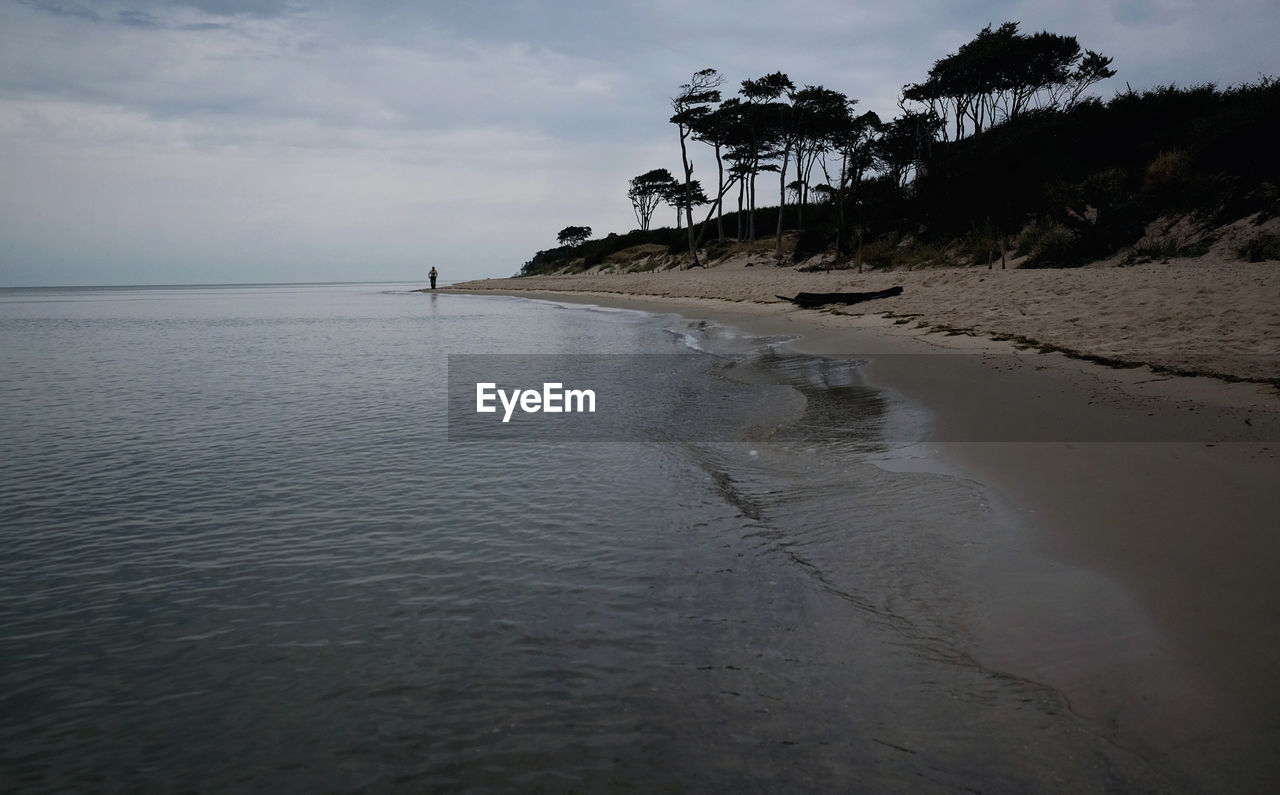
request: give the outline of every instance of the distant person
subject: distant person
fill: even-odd
[[[436,283],[438,275],[436,268],[433,265],[429,272],[430,286],[432,290],[436,289]]]

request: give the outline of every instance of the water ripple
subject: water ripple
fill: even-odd
[[[811,362],[781,373],[806,394],[807,415],[754,457],[734,445],[449,445],[444,416],[445,351],[522,351],[535,340],[576,352],[664,352],[689,334],[735,358],[754,350],[750,339],[700,326],[673,338],[650,316],[557,310],[527,302],[328,287],[73,291],[0,303],[0,690],[0,788],[23,791],[477,789],[904,789],[929,779],[943,788],[1033,789],[1047,758],[1079,757],[1064,780],[1095,790],[1123,763],[1054,712],[1052,696],[990,676],[956,653],[945,561],[960,556],[984,521],[971,492],[951,481],[882,473],[859,458],[887,407],[843,370]],[[1009,744],[1005,751],[969,731],[975,720]],[[1058,751],[1023,754],[1025,737]]]

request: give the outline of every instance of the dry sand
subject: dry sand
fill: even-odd
[[[706,298],[740,302],[776,303],[778,294],[791,296],[798,292],[873,291],[901,285],[903,295],[838,310],[853,315],[888,313],[935,326],[1014,336],[1093,355],[1249,377],[1280,378],[1280,263],[1249,263],[1214,261],[1058,270],[988,269],[980,268],[858,273],[849,270],[809,273],[775,266],[767,255],[737,259],[709,269],[635,273],[528,277],[514,280],[487,280],[456,285],[454,289],[567,291],[669,298]]]
[[[1280,779],[1280,585],[1280,392],[1271,380],[1280,377],[1280,264],[1202,263],[1044,271],[974,269],[876,273],[801,273],[760,261],[703,270],[616,275],[562,276],[474,282],[451,288],[675,313],[734,324],[754,332],[798,336],[795,347],[812,353],[871,357],[866,377],[925,406],[934,416],[934,435],[918,448],[955,474],[982,482],[996,501],[1018,514],[1038,563],[1017,554],[993,563],[989,581],[973,585],[980,605],[973,655],[987,667],[1051,686],[1099,733],[1177,775],[1173,788],[1274,792]],[[1254,379],[1241,383],[1142,369],[1118,369],[991,339],[988,334],[1021,337],[1087,354]],[[775,294],[881,289],[902,284],[903,296],[832,311],[801,310],[773,298]],[[1139,604],[1145,626],[1111,620],[1105,613],[1124,598]],[[977,336],[947,334],[938,327],[973,329]]]

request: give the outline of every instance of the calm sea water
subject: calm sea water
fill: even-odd
[[[912,408],[861,384],[851,363],[778,356],[780,343],[689,320],[493,297],[421,294],[390,285],[3,290],[0,301],[0,789],[28,791],[732,790],[1006,790],[1145,786],[1147,768],[1076,718],[1056,692],[985,668],[968,652],[966,587],[1000,528],[978,485],[943,475],[886,470],[885,424],[927,420]],[[447,353],[694,353],[707,361],[687,378],[758,380],[792,385],[801,411],[782,412],[771,444],[720,442],[506,444],[447,440],[445,396]]]

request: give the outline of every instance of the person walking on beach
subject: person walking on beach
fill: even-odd
[[[436,269],[433,265],[429,272],[430,286],[432,290],[436,289],[436,283],[438,274]]]

